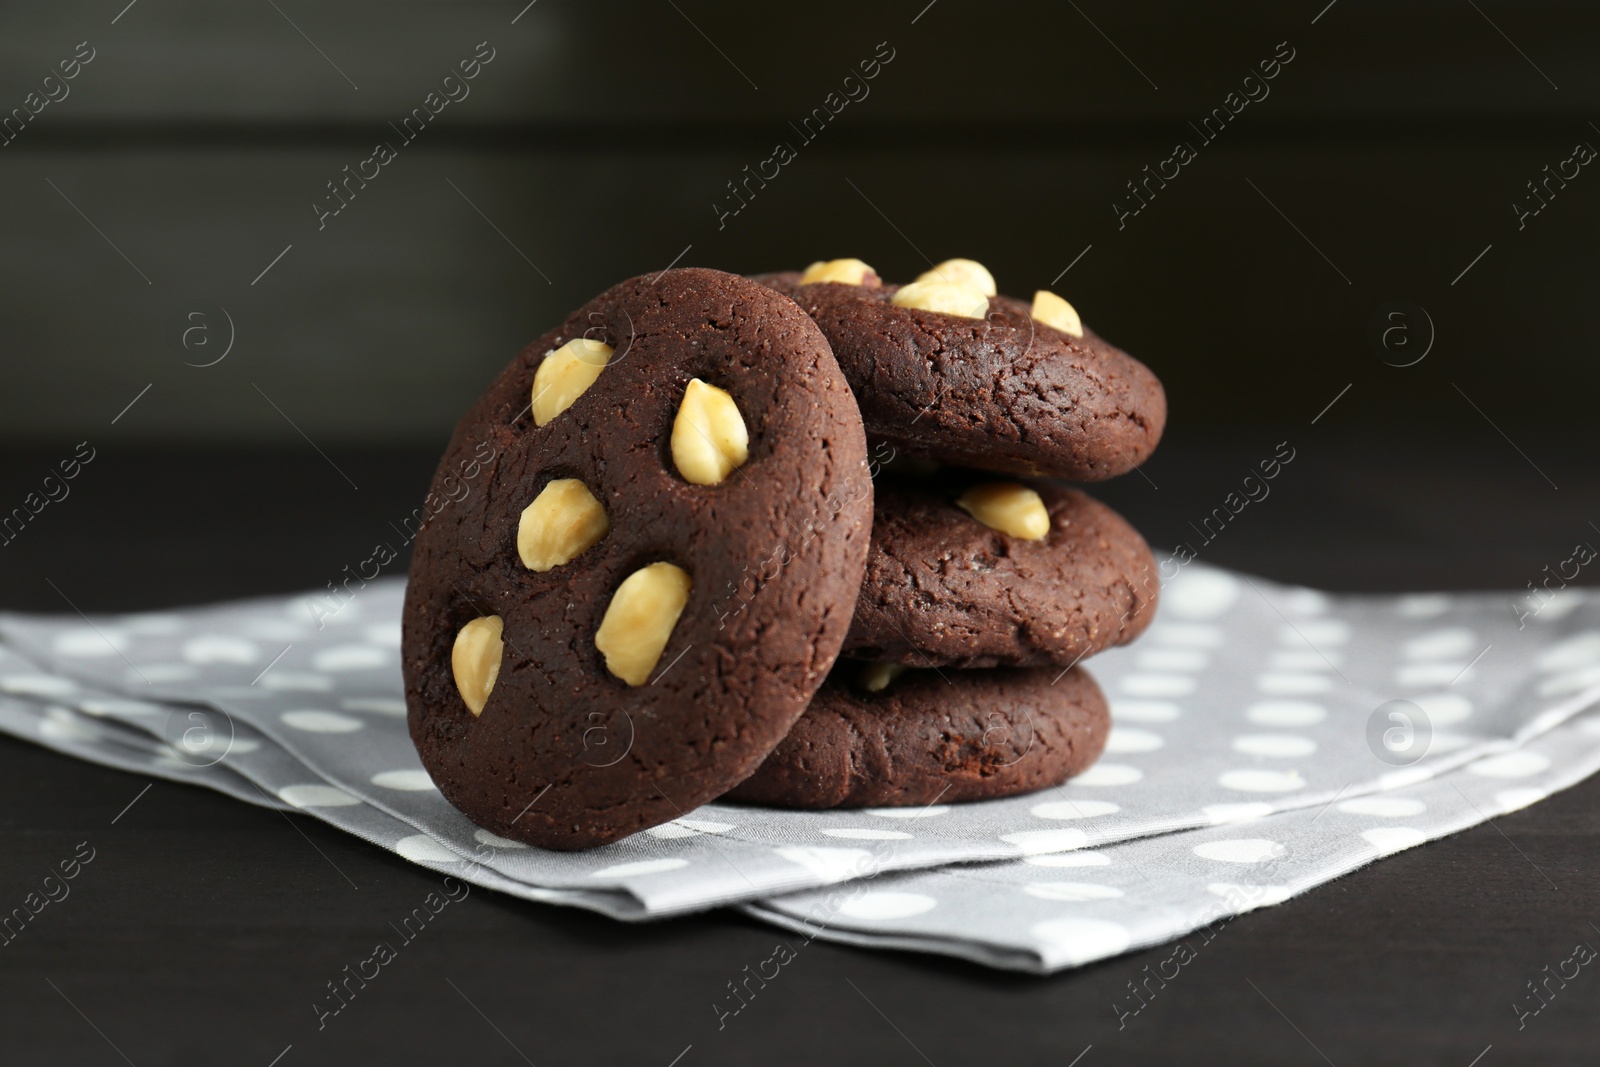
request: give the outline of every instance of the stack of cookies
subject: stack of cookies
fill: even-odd
[[[1080,661],[1139,635],[1152,618],[1158,584],[1149,547],[1124,520],[1083,493],[1048,480],[1097,481],[1131,470],[1153,451],[1165,422],[1165,394],[1149,369],[1084,328],[1068,302],[1042,291],[1029,303],[998,295],[990,272],[970,260],[948,260],[905,286],[888,285],[857,259],[749,279],[694,267],[629,280],[602,294],[521,353],[459,424],[435,480],[482,463],[475,493],[432,516],[417,537],[404,615],[404,667],[411,734],[424,764],[446,797],[476,823],[499,835],[554,849],[594,847],[682,815],[713,798],[797,808],[909,805],[1000,797],[1058,784],[1098,758],[1110,726],[1106,701]]]

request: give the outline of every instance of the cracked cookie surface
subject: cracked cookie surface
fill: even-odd
[[[958,503],[974,490],[997,484],[986,479],[950,478],[948,471],[937,478],[879,479],[869,559],[843,655],[919,667],[1068,666],[1105,649],[1135,640],[1152,621],[1159,595],[1158,564],[1143,537],[1111,509],[1076,489],[1041,482],[1030,487],[1049,526],[1040,538],[1024,538],[987,526]]]
[[[825,283],[801,284],[798,272],[775,272],[754,279],[792,298],[820,325],[858,399],[868,436],[891,442],[903,454],[981,470],[1099,482],[1134,469],[1154,451],[1166,423],[1167,405],[1162,385],[1146,366],[1089,330],[1077,337],[1033,319],[1029,303],[1002,295],[989,296],[986,317],[973,318],[892,304],[900,285]]]
[[[754,774],[724,799],[800,809],[906,806],[999,798],[1055,786],[1092,765],[1103,750],[1111,722],[1106,700],[1092,677],[1081,669],[1003,669],[960,671],[909,670],[875,693],[861,685],[860,665],[840,663],[796,726]]]

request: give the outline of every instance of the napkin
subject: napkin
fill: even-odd
[[[417,761],[406,733],[398,665],[400,582],[375,582],[331,611],[328,595],[265,598],[192,610],[119,616],[0,616],[0,729],[94,761],[216,788],[245,800],[309,813],[421,864],[527,898],[586,907],[623,919],[646,919],[730,904],[811,935],[956,953],[999,966],[1047,970],[1122,951],[1311,887],[1385,851],[1349,828],[1385,830],[1384,818],[1359,809],[1444,783],[1477,783],[1475,770],[1578,731],[1565,725],[1600,698],[1600,597],[1563,593],[1532,614],[1511,595],[1334,596],[1191,563],[1165,585],[1156,622],[1135,646],[1098,655],[1087,665],[1111,697],[1114,721],[1106,756],[1089,771],[1056,790],[987,803],[808,813],[715,803],[609,846],[581,853],[545,852],[477,829],[445,802]],[[1248,883],[1197,870],[1196,844],[1252,838],[1235,829],[1284,822],[1295,864],[1252,899],[1233,900],[1209,887]],[[1045,865],[1125,852],[1140,884],[1028,891]],[[1509,809],[1461,785],[1477,806],[1430,801],[1402,838],[1409,845]],[[1572,742],[1527,788],[1557,789],[1591,771]],[[1009,893],[971,892],[978,871],[1011,886]],[[1075,917],[1127,933],[1089,934],[1067,922]],[[864,894],[843,904],[829,887],[847,882]],[[1056,879],[1066,885],[1101,885],[1098,879]]]

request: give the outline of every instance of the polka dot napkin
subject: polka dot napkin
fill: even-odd
[[[1153,836],[1108,847],[1031,855],[1020,861],[956,866],[901,873],[746,904],[745,911],[806,935],[860,944],[954,955],[996,967],[1040,973],[1074,967],[1130,950],[1172,942],[1173,951],[1155,967],[1169,980],[1220,935],[1235,915],[1289,898],[1382,857],[1529,805],[1600,770],[1600,715],[1589,713],[1557,727],[1517,750],[1469,762],[1462,770],[1383,793],[1358,796],[1205,829]],[[1532,888],[1556,884],[1533,862],[1512,852],[1506,860]],[[1131,992],[1116,1009],[1119,1015],[1139,1013],[1143,1001]]]
[[[1172,938],[1250,908],[1277,902],[1379,856],[1525,805],[1600,766],[1600,734],[1582,713],[1600,698],[1600,597],[1558,596],[1531,617],[1511,595],[1336,597],[1191,564],[1165,588],[1159,617],[1142,641],[1088,663],[1112,700],[1115,725],[1101,763],[1063,787],[1025,797],[976,804],[802,814],[716,803],[611,846],[576,854],[536,850],[477,829],[445,802],[418,763],[406,734],[398,666],[400,583],[375,582],[331,616],[319,597],[271,598],[180,612],[90,618],[0,615],[0,729],[96,762],[212,787],[249,802],[310,813],[420,864],[514,894],[637,920],[730,904],[809,935],[955,954],[997,966],[1044,972]]]

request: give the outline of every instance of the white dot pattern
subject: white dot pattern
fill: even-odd
[[[1151,752],[1164,746],[1164,740],[1161,735],[1149,730],[1123,726],[1114,726],[1108,736],[1105,752],[1112,754],[1123,754]]]
[[[1036,882],[1025,887],[1024,891],[1029,895],[1043,899],[1077,903],[1120,898],[1125,895],[1123,890],[1114,886],[1080,882]]]
[[[931,910],[938,905],[937,899],[923,894],[880,891],[864,893],[846,900],[840,907],[840,912],[847,917],[870,921],[882,921],[908,918]]]
[[[323,784],[297,784],[284,787],[278,790],[278,797],[295,808],[337,807],[352,806],[362,803],[358,798],[336,787]]]
[[[282,713],[281,720],[285,725],[299,731],[328,734],[351,733],[362,729],[365,724],[361,719],[335,712],[320,710],[296,710]]]
[[[1284,845],[1272,840],[1263,838],[1241,838],[1209,841],[1194,847],[1193,853],[1202,859],[1235,864],[1258,864],[1283,856],[1285,852]]]
[[[1415,660],[1452,659],[1469,658],[1482,646],[1472,629],[1461,627],[1451,627],[1434,630],[1408,640],[1402,645],[1401,652],[1405,658]]]
[[[1600,766],[1600,715],[1584,711],[1600,681],[1600,596],[1585,593],[1552,600],[1521,629],[1502,599],[1441,595],[1353,600],[1236,578],[1190,563],[1167,586],[1160,615],[1139,643],[1100,655],[1090,667],[1110,698],[1114,724],[1103,759],[1069,783],[1011,800],[806,813],[712,804],[592,853],[555,853],[519,842],[511,810],[493,831],[466,823],[415,761],[398,676],[400,586],[378,584],[318,623],[301,597],[204,612],[20,622],[0,616],[0,730],[153,778],[182,779],[319,818],[462,880],[563,903],[571,892],[604,911],[626,903],[633,918],[761,897],[760,908],[819,925],[826,935],[957,946],[975,958],[1034,959],[1040,969],[1076,965],[1138,945],[1167,942],[1204,917],[1276,904],[1338,872],[1539,801]],[[1420,706],[1432,729],[1427,754],[1411,766],[1385,765],[1367,748],[1366,723],[1380,704],[1401,697]],[[191,744],[180,709],[219,707],[203,743]],[[536,812],[542,782],[523,782],[522,802]]]
[[[402,769],[382,772],[373,775],[370,780],[372,784],[384,789],[405,792],[418,792],[433,791],[437,788],[425,770],[417,769]]]
[[[1073,820],[1094,818],[1114,814],[1120,811],[1120,806],[1112,802],[1097,800],[1051,801],[1034,805],[1029,812],[1036,818],[1056,820]]]

